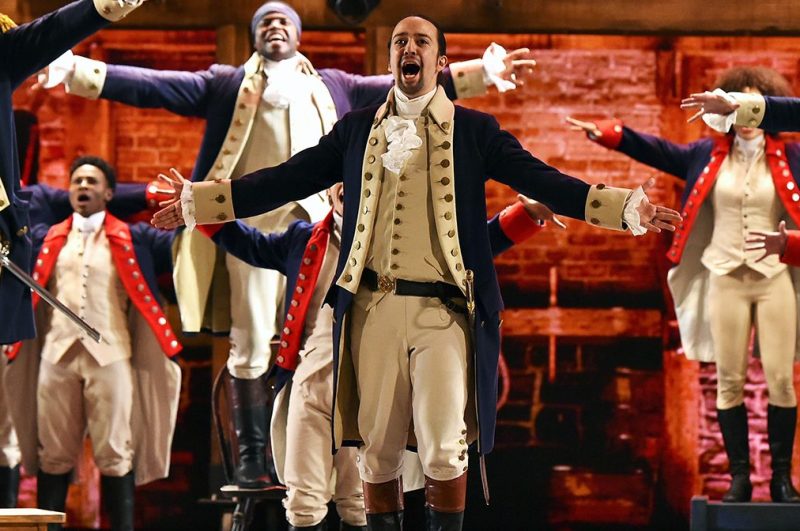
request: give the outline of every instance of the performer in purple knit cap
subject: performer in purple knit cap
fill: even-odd
[[[201,72],[177,72],[111,65],[79,57],[68,59],[66,85],[68,92],[86,97],[109,99],[140,107],[161,108],[183,115],[207,119],[206,130],[191,180],[235,179],[254,170],[279,164],[304,149],[316,145],[321,136],[329,132],[336,121],[351,110],[383,102],[393,82],[391,75],[363,77],[332,69],[317,70],[298,50],[303,25],[297,12],[284,2],[270,1],[257,8],[251,23],[254,53],[246,63],[238,67],[216,64]],[[270,340],[281,331],[281,309],[286,281],[277,271],[255,268],[216,248],[213,243],[195,232],[185,232],[178,237],[174,278],[183,327],[186,332],[229,332],[230,344],[228,368],[232,376],[230,394],[241,460],[236,479],[239,487],[260,488],[270,482],[264,471],[268,416],[265,387],[262,378],[270,364]],[[492,45],[486,59],[457,63],[445,71],[445,87],[450,98],[483,95],[491,82],[506,90],[515,69],[529,70],[534,61],[525,60],[527,49],[495,54],[499,47]],[[292,202],[272,212],[247,218],[244,222],[264,232],[283,231],[295,220],[318,221],[327,213],[328,205],[320,193]]]

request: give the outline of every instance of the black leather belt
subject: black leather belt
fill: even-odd
[[[379,275],[375,272],[369,269],[364,269],[361,280],[362,284],[372,291],[378,291],[403,296],[430,297],[437,297],[443,300],[455,298],[465,298],[463,292],[455,285],[443,282],[422,282],[398,279],[384,275]]]

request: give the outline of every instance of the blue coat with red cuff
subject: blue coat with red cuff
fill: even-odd
[[[241,221],[216,225],[201,225],[196,227],[227,252],[252,266],[277,270],[287,277],[287,286],[285,302],[284,330],[273,370],[277,376],[277,390],[281,389],[298,365],[307,313],[315,290],[333,225],[332,210],[325,219],[314,224],[300,220],[292,223],[284,233],[265,234]],[[525,240],[540,230],[541,226],[530,218],[520,202],[505,209],[487,223],[492,252],[496,255]],[[295,289],[299,286],[305,289],[299,294]]]
[[[20,174],[12,105],[12,93],[27,78],[46,66],[65,51],[96,31],[108,25],[109,21],[99,15],[92,0],[80,0],[28,23],[0,34],[0,179],[11,205],[0,205],[0,236],[11,243],[10,260],[25,270],[30,272],[32,256],[28,198],[20,192]],[[5,273],[0,276],[0,344],[11,343],[18,340],[32,337],[35,333],[30,290],[9,274]]]
[[[758,127],[767,131],[776,132],[796,132],[800,131],[800,98],[765,96],[765,113],[761,123]]]
[[[603,135],[594,140],[607,148],[617,150],[642,163],[685,180],[686,184],[681,201],[681,213],[684,218],[676,230],[666,257],[675,265],[669,272],[667,279],[673,298],[680,331],[683,351],[687,358],[707,362],[716,361],[708,313],[709,272],[701,263],[701,254],[708,244],[713,230],[713,216],[709,208],[703,208],[712,190],[720,169],[733,144],[733,136],[702,139],[686,145],[678,144],[650,135],[636,132],[626,127],[618,120],[607,120],[596,123]],[[793,224],[800,225],[800,144],[787,143],[768,135],[766,139],[765,154],[776,192]],[[800,285],[795,278],[795,291]]]

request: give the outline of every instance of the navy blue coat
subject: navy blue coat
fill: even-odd
[[[32,258],[29,232],[29,205],[26,197],[20,194],[20,174],[12,105],[12,93],[23,81],[86,37],[110,23],[97,13],[92,0],[80,0],[0,35],[0,178],[11,203],[9,207],[0,212],[0,235],[11,242],[11,260],[26,271],[30,271]],[[0,278],[0,345],[33,337],[35,333],[30,290],[9,274],[3,273]]]
[[[206,119],[206,128],[192,174],[191,181],[203,180],[210,170],[222,146],[233,117],[237,95],[245,74],[243,65],[237,66],[214,64],[206,71],[192,72],[155,70],[130,66],[108,65],[107,74],[100,97],[142,108],[161,108],[183,116]],[[370,76],[353,75],[336,69],[320,69],[319,73],[323,82],[329,90],[339,118],[352,110],[384,102],[393,81],[392,75]],[[455,99],[455,88],[447,68],[443,77],[448,96]]]
[[[496,120],[488,114],[455,106],[453,151],[456,214],[464,266],[474,271],[478,315],[476,332],[478,365],[476,371],[481,452],[490,452],[493,446],[496,415],[500,312],[503,308],[486,221],[485,181],[491,178],[549,206],[556,213],[583,220],[586,200],[590,187],[587,183],[564,174],[534,157],[509,133],[500,129]],[[251,173],[231,183],[234,211],[237,218],[245,218],[268,211],[326,189],[337,182],[344,180],[345,206],[341,253],[335,278],[340,275],[353,242],[361,188],[363,155],[378,106],[351,112],[337,123],[329,134],[322,137],[318,145],[302,151],[283,164]],[[336,322],[334,329],[334,352],[338,353],[342,319],[352,302],[353,294],[334,285],[325,300],[334,306]],[[338,370],[338,359],[334,359],[334,375]]]
[[[800,98],[765,96],[765,115],[759,128],[772,132],[795,132],[800,131]]]

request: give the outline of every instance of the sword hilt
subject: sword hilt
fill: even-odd
[[[474,279],[474,272],[468,268],[466,271],[465,285],[467,309],[470,314],[474,314],[475,308],[475,302]]]

